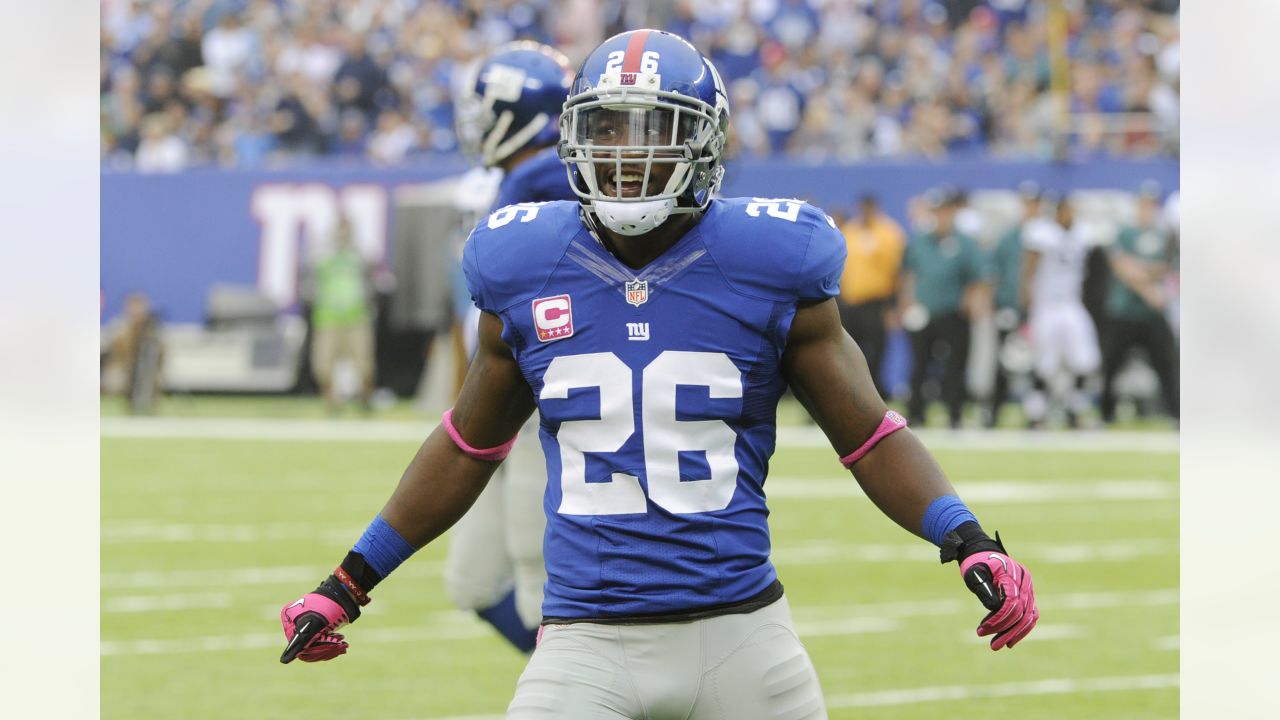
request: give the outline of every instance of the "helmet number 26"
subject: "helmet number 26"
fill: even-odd
[[[655,51],[646,51],[641,54],[640,73],[653,74],[658,72],[659,53]],[[609,53],[605,71],[608,74],[617,73],[621,72],[626,52],[620,50]]]

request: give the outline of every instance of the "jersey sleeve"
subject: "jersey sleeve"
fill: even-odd
[[[844,237],[827,214],[819,209],[805,205],[802,212],[812,226],[806,250],[797,277],[796,294],[799,299],[820,300],[838,296],[847,253],[847,245]]]
[[[577,219],[577,203],[555,202],[539,204],[517,204],[503,207],[480,220],[469,236],[463,250],[462,266],[471,300],[483,311],[499,313],[519,302],[535,297],[564,253],[574,233],[569,227]]]
[[[488,291],[477,254],[476,238],[481,226],[477,226],[471,233],[464,245],[462,263],[463,270],[468,291],[473,303],[483,311],[492,312],[497,312],[492,296]],[[486,222],[482,218],[481,223]]]

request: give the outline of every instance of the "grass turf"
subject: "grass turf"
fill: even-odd
[[[102,441],[102,617],[101,702],[103,718],[338,717],[408,719],[502,714],[525,660],[478,621],[449,607],[439,578],[447,537],[422,551],[383,585],[362,621],[347,631],[353,650],[335,663],[282,666],[277,661],[283,642],[277,617],[279,606],[312,588],[344,553],[389,493],[414,449],[414,443],[107,438]],[[965,697],[1002,694],[1001,713],[1023,718],[1165,718],[1177,716],[1178,510],[1176,494],[1143,499],[1073,499],[970,502],[986,527],[1002,530],[1011,552],[1033,568],[1043,625],[1016,650],[992,653],[972,633],[983,611],[965,590],[953,566],[938,567],[927,544],[900,530],[860,497],[839,497],[848,482],[827,452],[782,447],[775,456],[768,489],[780,488],[771,503],[775,555],[802,636],[819,671],[833,718],[932,718]],[[1002,480],[1021,485],[1153,481],[1176,488],[1177,454],[939,450],[938,459],[958,486]],[[783,493],[787,482],[802,483],[813,492]],[[194,415],[228,417],[227,404]],[[312,417],[308,406],[283,413],[287,417]],[[272,416],[278,408],[259,406],[248,415]]]

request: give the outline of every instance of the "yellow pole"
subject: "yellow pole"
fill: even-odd
[[[1070,106],[1070,69],[1067,51],[1068,35],[1068,20],[1063,0],[1048,0],[1047,25],[1047,41],[1049,53],[1051,98],[1055,112],[1055,136],[1054,140],[1055,156],[1060,159],[1065,156],[1071,129]]]

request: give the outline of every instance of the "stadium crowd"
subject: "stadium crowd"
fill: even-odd
[[[452,99],[468,65],[501,42],[526,38],[554,44],[576,61],[606,36],[632,27],[661,27],[686,36],[715,61],[729,87],[734,117],[731,152],[741,156],[790,155],[807,159],[856,160],[871,157],[950,157],[977,154],[1025,158],[1140,157],[1178,153],[1179,56],[1178,0],[1063,0],[1067,64],[1055,87],[1070,87],[1065,108],[1055,100],[1048,0],[403,0],[103,0],[101,51],[101,150],[104,167],[160,172],[205,165],[246,167],[292,163],[322,156],[391,165],[456,150]]]

